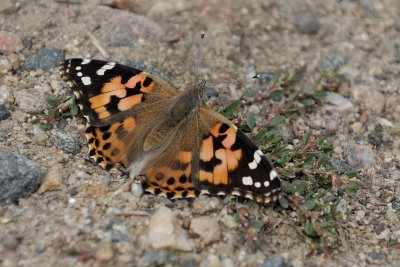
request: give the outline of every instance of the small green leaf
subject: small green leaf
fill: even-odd
[[[348,178],[352,178],[357,177],[357,172],[355,171],[348,171],[350,172],[346,172],[344,175]]]
[[[292,185],[288,182],[283,180],[281,181],[281,185],[283,192],[288,193],[288,194],[293,192],[294,190],[292,189],[294,189]]]
[[[43,130],[48,130],[52,128],[52,126],[50,124],[42,122],[39,123],[39,128]]]
[[[242,96],[245,98],[254,97],[256,93],[256,91],[254,90],[248,90],[244,92]]]
[[[260,230],[264,225],[263,221],[255,219],[256,220],[252,221],[252,224],[253,228],[254,228],[258,230]]]
[[[315,237],[317,236],[317,234],[314,228],[313,227],[312,223],[308,222],[305,226],[305,232],[308,236]]]
[[[304,205],[305,205],[306,209],[310,211],[312,211],[316,206],[316,201],[313,199],[309,199],[311,200],[307,200]]]
[[[278,98],[282,97],[283,93],[283,90],[282,89],[278,89],[273,91],[270,93],[270,98]]]
[[[281,115],[279,115],[274,117],[273,117],[268,124],[269,127],[273,127],[281,123],[285,120],[285,117]]]
[[[76,116],[78,114],[79,110],[79,109],[78,105],[74,103],[74,105],[73,103],[70,107],[70,112],[72,116]]]
[[[229,118],[235,111],[240,105],[240,100],[235,100],[237,101],[234,101],[224,108],[222,110],[220,113],[226,117],[228,117]]]
[[[293,92],[293,93],[289,95],[288,99],[290,102],[294,100],[299,96],[299,92],[295,91],[297,92]]]
[[[332,148],[331,146],[326,139],[319,139],[318,141],[317,139],[316,146],[319,148],[323,149],[324,151],[331,150]]]
[[[289,109],[283,112],[283,114],[287,115],[291,115],[294,114],[299,113],[299,109],[297,108],[293,108]]]
[[[303,140],[304,146],[305,147],[306,147],[310,139],[310,131],[307,131],[306,135],[304,137],[304,142]]]
[[[314,98],[318,100],[322,100],[323,99],[327,96],[327,92],[322,90],[317,90],[319,91],[315,91],[313,95]]]
[[[256,124],[256,119],[254,113],[250,112],[247,115],[247,126],[251,129],[249,130],[253,130],[255,128]]]
[[[284,197],[282,197],[278,200],[280,205],[285,209],[287,209],[289,207],[289,203],[287,199]]]
[[[348,195],[353,197],[354,196],[355,196],[357,191],[355,189],[348,187],[345,189],[345,191]]]
[[[305,106],[310,106],[315,104],[315,100],[311,98],[308,98],[300,100],[300,104],[301,103]]]
[[[59,106],[58,105],[62,102],[58,99],[53,97],[47,97],[47,99],[46,99],[48,104],[53,107]]]

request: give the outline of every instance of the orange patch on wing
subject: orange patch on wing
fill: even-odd
[[[202,181],[206,181],[210,183],[214,182],[213,181],[213,173],[201,170],[199,172],[199,180]]]
[[[138,82],[140,83],[140,91],[145,92],[143,93],[148,93],[152,91],[154,87],[154,82],[151,82],[149,85],[145,86],[143,85],[147,77],[148,77],[146,73],[142,72],[142,73],[132,76],[124,85],[129,88],[135,88]]]
[[[223,135],[225,135],[227,136],[223,139],[222,144],[225,146],[223,147],[229,148],[235,143],[236,139],[236,131],[234,128],[230,127],[224,132],[222,133],[219,132],[220,128],[222,125],[222,123],[217,123],[210,131],[211,134],[216,137]]]
[[[150,93],[153,89],[155,85],[153,81],[147,86],[144,86],[139,90],[145,93]]]
[[[224,148],[223,150],[222,148],[215,151],[215,157],[221,160],[222,161],[221,164],[214,166],[213,177],[214,175],[214,184],[228,184],[228,172],[227,159],[227,155]]]
[[[102,89],[102,92],[105,93],[117,90],[121,90],[126,88],[125,87],[122,83],[121,85],[121,76],[117,76],[117,77],[112,78],[110,82],[105,83]]]
[[[211,160],[213,156],[214,151],[213,150],[213,143],[212,136],[207,137],[209,138],[204,139],[201,146],[200,155],[200,159],[206,162]]]
[[[109,103],[112,96],[116,96],[120,98],[124,98],[126,95],[126,90],[115,90],[117,91],[113,91],[91,97],[89,100],[91,104],[91,108],[94,109],[99,108],[97,107],[103,106]]]
[[[236,137],[236,131],[234,129],[230,128],[223,134],[225,134],[227,135],[225,139],[222,142],[222,144],[225,146],[223,147],[229,148],[235,143]]]
[[[232,171],[236,169],[238,167],[240,159],[241,159],[242,155],[242,150],[240,149],[234,151],[227,149],[226,152],[227,163],[228,167],[228,171]]]
[[[129,117],[127,118],[123,121],[124,129],[128,131],[129,131],[133,130],[136,126],[136,122],[134,118],[133,117]]]
[[[189,151],[181,151],[178,156],[178,160],[183,163],[187,163],[191,162],[192,158],[192,153]]]
[[[125,98],[121,99],[118,104],[118,108],[120,111],[124,111],[129,109],[135,105],[141,103],[142,98],[143,94],[138,94]]]
[[[107,110],[105,106],[101,106],[95,109],[95,110],[98,115],[99,118],[102,119],[103,119],[110,116],[111,115]]]

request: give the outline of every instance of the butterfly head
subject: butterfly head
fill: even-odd
[[[204,80],[202,80],[196,84],[195,85],[193,89],[193,91],[195,95],[196,96],[197,96],[200,101],[203,98],[204,94],[204,92],[206,84],[206,80],[202,79]]]

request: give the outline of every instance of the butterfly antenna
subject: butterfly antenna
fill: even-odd
[[[197,53],[195,61],[195,80],[196,84],[199,83],[199,72],[200,56],[199,57],[200,52],[199,52],[202,46],[203,41],[205,36],[205,32],[202,32],[200,35],[200,39],[198,43],[197,42],[197,47],[196,51]]]

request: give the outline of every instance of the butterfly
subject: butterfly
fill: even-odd
[[[209,107],[202,102],[206,81],[197,82],[182,91],[168,81],[150,73],[113,62],[91,59],[73,58],[60,63],[60,75],[72,89],[76,97],[82,114],[87,120],[86,136],[88,141],[90,157],[106,169],[117,163],[122,164],[129,172],[130,178],[135,179],[142,176],[142,185],[146,191],[173,199],[187,197],[192,198],[201,194],[222,195],[230,194],[256,200],[258,202],[269,202],[278,198],[281,192],[281,184],[278,175],[262,152],[249,138],[224,116]]]

